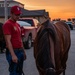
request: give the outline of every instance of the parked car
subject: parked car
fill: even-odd
[[[68,22],[64,22],[71,28],[69,29],[73,30],[73,25],[71,21],[66,21]]]
[[[32,47],[32,43],[34,42],[35,37],[37,33],[37,26],[39,22],[38,20],[31,18],[20,18],[19,21],[21,21],[29,23],[31,25],[26,25],[26,24],[23,26],[21,26],[22,38],[22,42],[23,40],[24,47],[28,49]],[[21,24],[20,23],[20,25],[21,25]]]

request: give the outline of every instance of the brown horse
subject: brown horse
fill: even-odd
[[[3,31],[2,29],[3,23],[0,23],[0,47],[1,53],[3,53],[3,49],[5,49],[5,43]]]
[[[67,26],[64,22],[60,21],[54,24],[50,23],[50,21],[48,20],[45,22],[39,27],[37,35],[34,42],[34,55],[37,68],[39,72],[39,75],[59,75],[63,72],[64,75],[65,75],[66,63],[68,58],[68,54],[71,42],[70,35],[70,30],[68,26],[68,24]]]

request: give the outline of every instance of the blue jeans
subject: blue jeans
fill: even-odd
[[[14,51],[16,55],[18,58],[18,63],[14,63],[12,60],[11,54],[10,53],[8,49],[6,49],[6,58],[9,64],[9,70],[10,74],[8,75],[22,75],[23,67],[24,55],[24,54],[23,50],[21,50],[15,49]]]

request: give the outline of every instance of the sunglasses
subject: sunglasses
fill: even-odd
[[[16,16],[20,16],[22,14],[13,14]]]

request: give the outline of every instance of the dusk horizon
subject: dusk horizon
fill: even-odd
[[[47,13],[48,11],[49,13],[49,15],[51,19],[55,19],[60,18],[64,20],[67,20],[69,18],[75,18],[75,8],[74,10],[75,4],[75,0],[47,0],[49,1],[45,0],[36,0],[38,1],[32,0],[27,1],[29,0],[23,0],[19,1],[21,0],[15,0],[17,1],[24,4],[24,8],[30,10],[40,10],[45,9]]]

